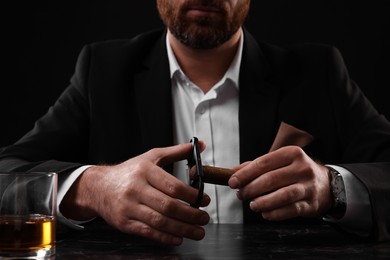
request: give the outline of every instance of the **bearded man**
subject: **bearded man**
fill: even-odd
[[[315,218],[334,223],[349,232],[382,240],[390,238],[390,207],[388,202],[390,191],[390,123],[375,110],[348,75],[339,52],[333,47],[321,45],[304,45],[288,48],[277,47],[254,39],[243,27],[250,8],[250,0],[157,0],[157,9],[166,28],[146,33],[129,40],[118,40],[89,44],[82,50],[70,85],[46,115],[39,119],[34,129],[14,144],[3,149],[0,154],[0,171],[53,171],[59,173],[58,218],[61,223],[76,229],[82,229],[82,223],[100,217],[121,231],[139,235],[170,245],[180,245],[184,238],[199,240],[205,236],[204,226],[210,223],[235,223]],[[194,146],[188,141],[194,136],[199,137],[203,164],[231,169],[234,173],[228,180],[228,185],[205,184],[198,208],[192,206],[198,199],[199,191],[188,184],[187,160]]]

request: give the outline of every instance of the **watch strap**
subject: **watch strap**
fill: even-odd
[[[328,166],[326,166],[328,169],[329,178],[330,182],[330,187],[332,199],[332,206],[330,210],[326,213],[326,218],[335,219],[339,219],[343,217],[346,211],[346,200],[345,187],[343,179],[341,174],[333,168]]]

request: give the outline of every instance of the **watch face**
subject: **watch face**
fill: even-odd
[[[331,183],[331,187],[333,198],[333,206],[328,212],[326,216],[331,219],[341,219],[344,215],[346,211],[346,196],[344,183],[341,174],[337,172],[337,171],[330,167],[327,168],[329,168],[329,172],[332,176]]]

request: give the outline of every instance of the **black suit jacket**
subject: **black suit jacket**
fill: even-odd
[[[354,173],[366,186],[370,196],[374,221],[373,235],[381,240],[390,238],[390,124],[376,111],[357,86],[349,78],[340,54],[335,48],[329,46],[309,44],[286,48],[282,48],[257,41],[246,31],[240,74],[239,113],[240,135],[240,158],[242,162],[254,159],[268,152],[273,143],[280,124],[284,122],[308,133],[313,137],[313,141],[304,148],[310,156],[325,163],[342,165]],[[160,30],[140,35],[130,40],[117,40],[90,44],[82,50],[69,86],[44,116],[36,122],[34,129],[14,144],[2,149],[0,156],[0,171],[57,171],[61,182],[62,172],[71,171],[84,164],[111,164],[121,162],[155,147],[165,147],[173,144],[171,83],[165,41],[165,32]],[[245,222],[259,219],[245,205]]]

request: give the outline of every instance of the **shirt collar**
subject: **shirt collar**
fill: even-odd
[[[238,89],[239,85],[239,74],[241,61],[242,57],[243,43],[244,39],[242,29],[239,44],[238,50],[230,66],[226,72],[224,76],[220,82],[224,82],[228,79],[232,82],[234,86]],[[167,32],[166,39],[166,43],[169,63],[170,69],[170,73],[171,79],[177,74],[185,75],[177,61],[177,60],[174,54],[169,41],[168,33]]]

